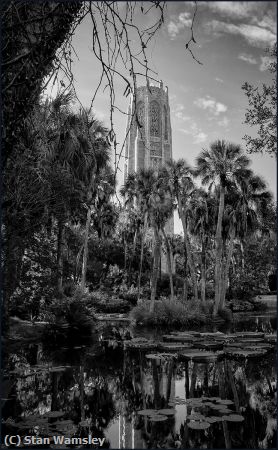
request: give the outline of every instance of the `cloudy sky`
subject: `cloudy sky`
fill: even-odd
[[[247,104],[247,100],[241,88],[242,84],[247,81],[255,85],[271,83],[271,76],[266,69],[269,58],[264,50],[276,41],[276,2],[222,2],[198,2],[198,10],[194,27],[195,38],[198,43],[192,48],[197,59],[201,61],[202,65],[198,64],[184,47],[190,36],[190,28],[194,6],[194,2],[167,2],[164,25],[148,47],[148,58],[151,66],[169,89],[173,143],[173,159],[184,158],[193,165],[196,157],[200,150],[209,146],[210,142],[220,138],[244,145],[242,138],[245,134],[253,134],[249,126],[243,124]],[[79,59],[74,59],[73,70],[77,94],[83,105],[88,106],[99,80],[98,64],[91,50],[91,21],[86,19],[77,29],[73,41],[74,47]],[[251,156],[254,171],[262,175],[269,184],[270,189],[276,193],[276,160],[267,156]],[[101,92],[95,101],[94,108],[97,115],[108,127],[109,123],[109,105],[108,92]],[[117,140],[121,144],[124,138],[126,117],[116,111],[114,118]],[[124,86],[120,81],[116,81],[117,104],[122,110],[127,111],[128,99],[123,96]],[[118,180],[120,186],[123,181],[123,174],[119,171]],[[138,7],[138,23],[143,23]],[[147,19],[151,22],[152,18],[151,13]]]

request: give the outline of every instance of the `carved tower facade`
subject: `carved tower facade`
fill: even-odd
[[[136,95],[131,98],[128,110],[127,131],[127,135],[125,151],[124,181],[129,173],[135,172],[142,168],[146,169],[151,167],[155,170],[164,165],[168,161],[172,159],[172,135],[168,91],[168,87],[164,87],[161,81],[158,86],[151,85],[138,87],[136,91]],[[172,217],[167,223],[165,230],[168,235],[173,235],[174,231],[174,222]],[[167,271],[165,254],[162,252],[161,263],[161,271]]]

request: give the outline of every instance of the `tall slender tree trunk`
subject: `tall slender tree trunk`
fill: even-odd
[[[173,281],[172,262],[172,255],[171,248],[168,237],[167,236],[163,227],[162,228],[162,234],[165,242],[166,250],[167,261],[169,273],[170,292],[171,300],[172,302],[174,299],[174,290]]]
[[[63,264],[65,237],[65,223],[64,219],[60,219],[58,222],[58,231],[57,252],[57,285],[58,293],[61,294],[63,293]]]
[[[201,301],[204,303],[206,300],[206,256],[204,239],[202,239],[201,258]]]
[[[138,302],[140,299],[141,291],[141,287],[142,269],[143,265],[144,247],[145,238],[147,227],[148,222],[148,218],[147,211],[144,216],[144,221],[142,237],[141,244],[140,264],[139,268],[138,285]]]
[[[242,240],[240,242],[241,256],[241,260],[242,268],[244,271],[245,267],[245,257],[244,246]]]
[[[155,302],[157,287],[157,283],[159,272],[160,249],[160,242],[159,233],[156,225],[153,226],[154,236],[154,246],[153,267],[152,277],[151,288],[151,293],[150,312],[153,313],[154,311]]]
[[[225,305],[225,300],[227,288],[228,287],[229,273],[230,265],[233,253],[235,234],[235,227],[233,226],[231,231],[229,247],[226,262],[224,269],[224,272],[222,277],[221,296],[220,302],[219,309],[223,309]]]
[[[84,293],[85,289],[86,279],[87,269],[88,251],[88,247],[89,233],[91,218],[91,208],[92,207],[88,206],[86,222],[85,230],[84,243],[84,247],[82,265],[82,270],[80,288],[82,293]]]
[[[188,264],[187,253],[185,243],[184,246],[184,275],[183,292],[183,301],[186,302],[187,302],[188,298],[188,276],[187,278],[188,272]]]
[[[222,250],[223,246],[222,237],[222,225],[224,209],[225,195],[225,189],[222,183],[220,186],[220,197],[219,202],[218,217],[215,241],[215,298],[213,310],[213,316],[215,317],[217,314],[219,309],[221,290],[220,291],[221,283],[221,277],[222,255]]]
[[[179,215],[181,219],[183,228],[184,236],[184,240],[186,248],[188,263],[189,268],[192,282],[193,292],[195,300],[198,301],[198,291],[197,282],[196,271],[193,254],[191,247],[190,241],[188,236],[188,232],[187,228],[186,219],[185,215],[183,211],[181,199],[179,195],[178,196],[178,203]]]

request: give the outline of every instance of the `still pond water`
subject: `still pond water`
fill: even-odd
[[[159,358],[149,357],[156,352],[137,350],[124,350],[118,341],[122,338],[141,336],[161,341],[162,335],[166,332],[135,329],[125,325],[102,323],[92,343],[82,346],[55,348],[41,342],[30,345],[14,345],[7,356],[6,371],[10,377],[5,381],[7,393],[2,412],[3,433],[47,437],[62,435],[72,437],[86,437],[90,434],[94,437],[105,438],[104,448],[131,448],[135,449],[154,448],[276,448],[276,357],[273,349],[260,358],[222,357],[216,361],[180,360],[167,355]],[[253,331],[267,333],[276,333],[276,318],[264,315],[250,317],[228,327],[222,326],[219,331],[231,334],[242,331]],[[208,328],[197,331],[217,331]]]

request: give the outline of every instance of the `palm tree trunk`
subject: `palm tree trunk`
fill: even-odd
[[[184,244],[184,275],[183,292],[183,301],[186,302],[187,302],[188,298],[188,286],[187,269],[187,262],[188,264],[187,258],[187,254],[186,247]]]
[[[154,247],[153,268],[152,276],[151,289],[151,293],[150,312],[153,313],[154,311],[155,302],[157,287],[157,283],[159,271],[160,248],[160,242],[158,230],[156,225],[153,226],[154,236]]]
[[[222,240],[222,225],[224,209],[225,197],[225,189],[222,183],[220,186],[220,197],[219,202],[218,217],[216,233],[215,240],[216,249],[215,260],[215,298],[213,310],[213,314],[214,318],[217,314],[219,309],[221,290],[220,292],[221,282],[221,276],[222,254],[223,243]]]
[[[240,241],[241,257],[241,262],[243,271],[245,267],[245,257],[244,246],[242,241]]]
[[[168,237],[167,236],[163,227],[162,228],[162,234],[165,242],[167,259],[169,274],[170,289],[171,301],[175,300],[174,299],[174,289],[173,282],[172,263],[172,255],[171,248]]]
[[[141,246],[140,263],[138,281],[138,301],[140,300],[141,288],[142,267],[143,265],[144,248],[144,244],[146,232],[147,229],[148,217],[147,213],[145,213],[144,218],[143,232],[142,235]]]
[[[61,294],[63,293],[63,259],[64,251],[65,229],[65,224],[64,219],[60,219],[58,222],[58,231],[57,252],[57,285],[58,293]]]
[[[205,246],[204,239],[202,240],[201,259],[201,301],[204,303],[206,299],[206,259]]]
[[[182,205],[180,196],[178,196],[178,205],[179,215],[181,219],[184,233],[184,240],[186,248],[188,262],[188,266],[189,266],[192,283],[194,296],[195,300],[198,301],[198,295],[197,280],[195,267],[193,255],[190,243],[188,236],[188,234],[186,222],[186,218],[182,208]]]
[[[85,289],[86,279],[87,269],[88,251],[88,247],[89,233],[91,218],[91,208],[89,205],[87,212],[86,225],[85,230],[84,243],[84,247],[82,265],[82,270],[80,288],[82,293],[84,293]]]
[[[221,295],[219,309],[223,309],[225,305],[225,301],[226,293],[228,285],[229,273],[230,265],[233,253],[235,234],[235,227],[233,226],[231,231],[230,240],[227,258],[224,270],[224,274],[222,278]]]

